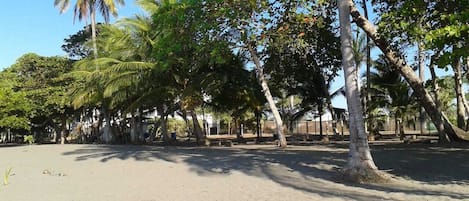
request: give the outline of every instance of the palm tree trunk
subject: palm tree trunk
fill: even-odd
[[[400,73],[404,77],[411,87],[423,106],[437,128],[440,136],[440,142],[459,141],[465,139],[465,136],[457,136],[461,133],[456,133],[455,129],[448,120],[437,107],[433,99],[423,86],[423,82],[417,76],[411,67],[406,62],[399,53],[393,51],[388,42],[381,38],[373,24],[370,23],[367,19],[363,17],[355,6],[352,0],[347,0],[348,4],[351,9],[351,15],[354,21],[360,28],[364,30],[367,34],[381,50],[389,61]]]
[[[261,66],[259,58],[258,59],[257,54],[253,48],[251,44],[248,44],[248,49],[250,53],[254,63],[256,67],[257,75],[258,79],[260,83],[265,96],[268,102],[270,108],[274,116],[274,118],[276,125],[276,129],[278,137],[279,142],[278,146],[282,148],[288,147],[287,146],[287,144],[286,137],[283,131],[283,123],[280,115],[274,101],[267,83],[267,81],[263,72],[263,67]]]
[[[92,42],[93,48],[93,54],[95,62],[96,71],[99,71],[99,65],[97,64],[98,54],[96,34],[97,33],[96,26],[96,9],[94,4],[92,5],[90,5],[90,9],[91,27]]]
[[[345,0],[338,1],[340,28],[341,49],[342,55],[342,64],[344,72],[346,89],[346,96],[349,113],[350,138],[349,151],[349,158],[344,172],[346,178],[356,182],[371,181],[379,181],[383,180],[382,174],[378,171],[371,155],[366,135],[360,98],[358,84],[358,78],[356,74],[357,68],[356,64],[354,64],[353,56],[350,17],[350,3],[353,3]]]

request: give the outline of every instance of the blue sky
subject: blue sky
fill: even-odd
[[[80,30],[85,26],[85,22],[81,22],[77,20],[73,22],[73,1],[69,9],[66,13],[60,14],[58,9],[54,7],[54,0],[44,0],[14,1],[8,0],[3,2],[0,11],[0,69],[4,69],[14,64],[17,58],[26,53],[36,53],[43,56],[65,55],[61,48],[64,39]],[[119,17],[130,17],[137,13],[142,13],[143,11],[135,5],[134,0],[126,0],[126,5],[119,8]],[[102,21],[100,17],[97,21]]]

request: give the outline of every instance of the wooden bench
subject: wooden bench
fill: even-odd
[[[233,143],[232,139],[228,138],[206,138],[205,141],[205,145],[208,146],[215,146],[213,145],[220,146],[225,146],[230,147],[234,144]]]

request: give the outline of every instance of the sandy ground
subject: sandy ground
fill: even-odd
[[[0,147],[0,175],[3,179],[3,172],[11,166],[12,170],[8,185],[0,185],[0,201],[189,201],[215,201],[234,200],[239,201],[250,200],[257,201],[346,200],[469,200],[469,146],[441,147],[434,145],[399,145],[373,146],[373,155],[378,166],[389,173],[399,176],[398,180],[390,184],[370,185],[345,183],[341,181],[338,171],[346,162],[347,145],[329,145],[291,146],[285,150],[278,150],[270,145],[263,145],[224,147],[173,147],[81,145],[43,145]]]

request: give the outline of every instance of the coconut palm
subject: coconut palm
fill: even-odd
[[[352,39],[351,35],[350,12],[350,2],[346,1],[338,1],[340,27],[341,45],[342,57],[346,89],[346,95],[349,112],[350,140],[350,146],[348,162],[344,173],[351,179],[360,181],[375,180],[382,178],[378,171],[371,155],[365,131],[362,108],[360,102],[359,90],[357,81],[358,79],[356,72],[357,68],[353,60]]]
[[[374,62],[374,67],[377,71],[371,73],[370,78],[371,85],[373,86],[373,90],[370,91],[370,95],[373,95],[374,104],[370,104],[370,109],[385,108],[395,117],[395,123],[396,135],[400,135],[402,140],[404,135],[403,124],[405,118],[410,116],[412,120],[417,111],[417,105],[411,103],[416,103],[417,101],[408,85],[399,73],[399,72],[390,67],[391,64],[385,60],[384,56],[380,56],[380,58]]]
[[[117,5],[125,5],[124,0],[78,0],[75,2],[74,13],[74,22],[77,17],[80,21],[83,20],[87,21],[88,18],[90,18],[91,27],[92,31],[93,51],[94,57],[96,60],[98,57],[98,51],[96,41],[96,13],[99,12],[103,17],[105,22],[107,23],[110,21],[110,17],[111,13],[114,17],[117,17]],[[61,13],[67,11],[70,5],[70,0],[54,0],[54,6],[58,8]],[[100,70],[97,64],[96,66],[96,70]]]

